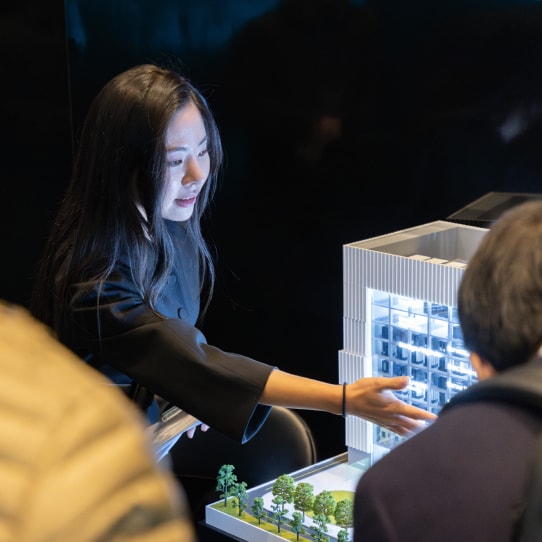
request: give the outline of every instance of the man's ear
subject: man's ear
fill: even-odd
[[[469,356],[471,364],[476,372],[479,380],[484,380],[492,377],[496,375],[497,373],[496,369],[485,359],[481,357],[475,352],[471,352]]]

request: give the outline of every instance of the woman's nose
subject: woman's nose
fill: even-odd
[[[183,184],[188,184],[204,180],[204,174],[202,169],[196,157],[191,156],[187,159],[186,164],[186,171],[182,181]]]

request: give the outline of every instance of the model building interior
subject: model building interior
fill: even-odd
[[[437,413],[454,394],[473,383],[475,376],[464,348],[456,308],[456,293],[464,268],[487,229],[443,221],[431,223],[343,246],[343,335],[343,348],[339,353],[339,377],[341,382],[351,382],[361,377],[372,376],[410,376],[410,384],[400,397],[407,402]],[[350,464],[369,456],[373,463],[399,442],[400,437],[359,418],[348,417],[346,421],[346,441]]]

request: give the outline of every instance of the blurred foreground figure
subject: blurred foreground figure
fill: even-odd
[[[156,465],[152,449],[145,436],[143,419],[138,409],[101,375],[84,364],[50,335],[46,327],[36,321],[23,309],[0,301],[0,456],[0,539],[5,542],[75,541],[80,542],[148,541],[195,542],[194,527],[188,519],[185,500],[173,478]]]

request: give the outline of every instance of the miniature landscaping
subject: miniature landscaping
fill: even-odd
[[[290,474],[283,474],[276,479],[270,489],[270,498],[265,499],[261,496],[249,496],[246,482],[238,481],[234,466],[225,464],[218,471],[216,489],[220,499],[212,507],[220,511],[289,541],[302,542],[328,542],[332,540],[339,542],[349,542],[353,519],[353,492],[342,490],[323,490],[315,495],[313,484],[304,481],[296,482]],[[333,526],[334,536],[329,534],[330,526]]]

